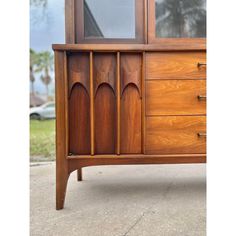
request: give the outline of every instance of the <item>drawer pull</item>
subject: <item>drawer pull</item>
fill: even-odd
[[[197,96],[198,100],[202,101],[200,100],[206,100],[206,95],[199,95]]]
[[[199,68],[203,66],[207,66],[207,64],[206,63],[202,63],[198,62],[197,65],[198,69]]]
[[[197,134],[199,138],[204,137],[206,137],[208,135],[204,132],[200,132]]]

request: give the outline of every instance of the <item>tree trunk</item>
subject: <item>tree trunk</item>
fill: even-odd
[[[34,88],[34,81],[31,81],[31,92],[34,96],[35,93]]]
[[[46,85],[46,98],[48,102],[49,94],[48,89],[48,85]]]

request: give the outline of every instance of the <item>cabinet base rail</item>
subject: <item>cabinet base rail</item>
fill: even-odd
[[[162,155],[147,155],[141,154],[139,155],[97,155],[91,156],[87,155],[83,156],[68,156],[65,160],[68,165],[60,165],[60,162],[57,161],[56,170],[56,209],[58,210],[63,209],[65,199],[67,183],[70,175],[73,171],[77,170],[77,180],[80,181],[82,180],[82,167],[105,165],[120,165],[153,164],[181,164],[202,163],[206,163],[206,154],[184,154]]]

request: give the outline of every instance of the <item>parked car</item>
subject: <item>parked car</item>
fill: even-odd
[[[44,119],[54,119],[55,117],[55,102],[48,102],[38,107],[36,107],[30,108],[30,119],[35,119],[39,120]]]

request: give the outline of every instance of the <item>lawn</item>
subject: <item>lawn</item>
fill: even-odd
[[[50,160],[55,159],[55,120],[44,120],[40,121],[36,120],[30,120],[30,152],[31,160],[42,159]]]

